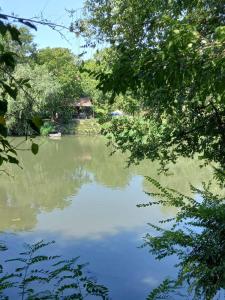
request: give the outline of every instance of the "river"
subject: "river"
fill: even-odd
[[[174,188],[186,194],[191,194],[189,184],[200,187],[202,181],[206,181],[213,176],[209,168],[199,168],[199,164],[194,160],[180,159],[177,164],[170,168],[171,176],[158,175],[158,164],[146,161],[137,166],[126,167],[127,156],[118,152],[110,157],[110,150],[105,146],[106,140],[102,137],[80,137],[68,136],[58,140],[51,140],[47,138],[39,139],[40,149],[38,155],[34,156],[31,152],[26,150],[27,143],[20,145],[25,149],[18,152],[22,169],[16,166],[7,166],[8,175],[2,173],[0,179],[0,229],[3,239],[10,249],[4,253],[4,258],[15,256],[24,242],[32,243],[43,239],[47,241],[56,240],[55,247],[49,251],[68,257],[80,256],[81,262],[89,262],[88,269],[97,280],[109,288],[111,300],[130,300],[145,299],[149,292],[161,282],[164,277],[174,273],[174,257],[158,263],[149,253],[147,248],[139,248],[143,243],[143,236],[152,229],[146,223],[156,223],[161,219],[171,217],[175,212],[174,208],[166,207],[137,208],[136,204],[148,202],[150,197],[144,192],[154,191],[144,176],[150,176],[160,181],[162,185]],[[19,143],[21,139],[17,138],[14,142]]]

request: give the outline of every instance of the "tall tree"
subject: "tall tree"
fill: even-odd
[[[9,98],[8,103],[7,122],[8,128],[11,134],[16,135],[23,135],[27,134],[28,120],[37,115],[44,117],[51,117],[56,113],[57,107],[60,103],[62,95],[62,89],[59,83],[51,75],[45,65],[36,65],[32,67],[28,64],[18,64],[13,74],[14,78],[18,81],[26,79],[29,83],[30,86],[28,90],[26,89],[19,89],[16,100]]]
[[[104,48],[104,49],[97,51],[91,59],[84,61],[82,68],[81,77],[81,84],[84,91],[86,95],[91,96],[94,101],[96,111],[105,111],[105,113],[116,109],[120,109],[127,113],[132,114],[139,111],[140,104],[134,96],[132,91],[127,91],[124,95],[120,94],[115,96],[112,91],[105,92],[98,88],[102,88],[101,76],[98,75],[102,72],[112,73],[112,59],[116,56],[116,52],[111,48]],[[112,102],[112,97],[114,101]]]
[[[81,85],[81,81],[79,69],[79,61],[77,57],[68,49],[64,48],[46,48],[40,50],[37,54],[37,63],[41,65],[45,65],[50,73],[53,77],[55,81],[59,83],[61,87],[61,101],[58,101],[57,109],[57,113],[60,113],[60,116],[63,121],[67,121],[71,118],[73,111],[73,105],[76,100],[83,94],[83,90]]]
[[[42,63],[46,65],[49,71],[58,81],[62,87],[63,91],[63,96],[66,100],[66,98],[71,98],[73,99],[79,97],[82,92],[80,80],[79,69],[79,61],[77,57],[71,53],[70,49],[62,48],[46,48],[38,51],[37,57],[37,62],[42,65]]]
[[[7,139],[7,134],[6,117],[8,110],[8,99],[10,98],[16,101],[18,91],[22,89],[26,90],[29,86],[27,79],[22,78],[17,81],[13,74],[15,68],[18,61],[19,53],[11,46],[14,45],[18,49],[22,49],[22,41],[20,38],[21,33],[20,30],[10,23],[7,16],[1,14],[0,17],[0,96],[1,94],[0,103],[0,166],[4,163],[10,163],[19,164],[18,160],[16,157],[16,151],[13,145],[11,145]],[[36,122],[31,119],[30,124],[35,130],[39,131],[39,127],[40,123],[36,117]],[[38,151],[38,145],[32,142],[31,149],[35,155]],[[28,26],[32,26],[32,24],[28,23]]]

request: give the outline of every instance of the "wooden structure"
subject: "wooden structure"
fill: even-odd
[[[93,106],[91,99],[92,98],[86,97],[82,97],[77,101],[76,101],[74,105],[76,109],[75,113],[77,117],[82,119],[87,118],[94,117]]]

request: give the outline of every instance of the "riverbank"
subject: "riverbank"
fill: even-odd
[[[98,122],[98,119],[76,119],[64,124],[56,124],[58,125],[52,124],[52,126],[56,128],[54,129],[58,132],[60,132],[64,135],[99,135],[101,132],[101,126]]]

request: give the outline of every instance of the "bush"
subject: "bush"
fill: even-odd
[[[55,129],[54,125],[50,122],[45,122],[43,126],[41,127],[40,131],[42,136],[46,136],[53,131],[55,131]]]
[[[177,277],[170,279],[165,279],[162,284],[151,292],[147,299],[165,299],[166,296],[169,297],[169,293],[184,288],[188,290],[189,294],[193,296],[193,299],[203,299],[212,300],[220,290],[225,290],[225,243],[224,239],[225,233],[225,200],[224,196],[215,195],[210,190],[210,183],[207,187],[205,184],[203,190],[192,187],[192,190],[195,197],[188,197],[172,189],[164,188],[154,179],[147,177],[148,180],[158,189],[158,193],[148,193],[156,199],[144,204],[137,205],[140,207],[152,206],[153,205],[173,206],[177,208],[178,212],[174,218],[160,221],[163,223],[170,223],[170,227],[163,228],[153,224],[149,224],[159,234],[146,234],[144,246],[149,247],[149,251],[159,260],[175,254],[179,262],[175,265],[178,269],[178,273]]]

